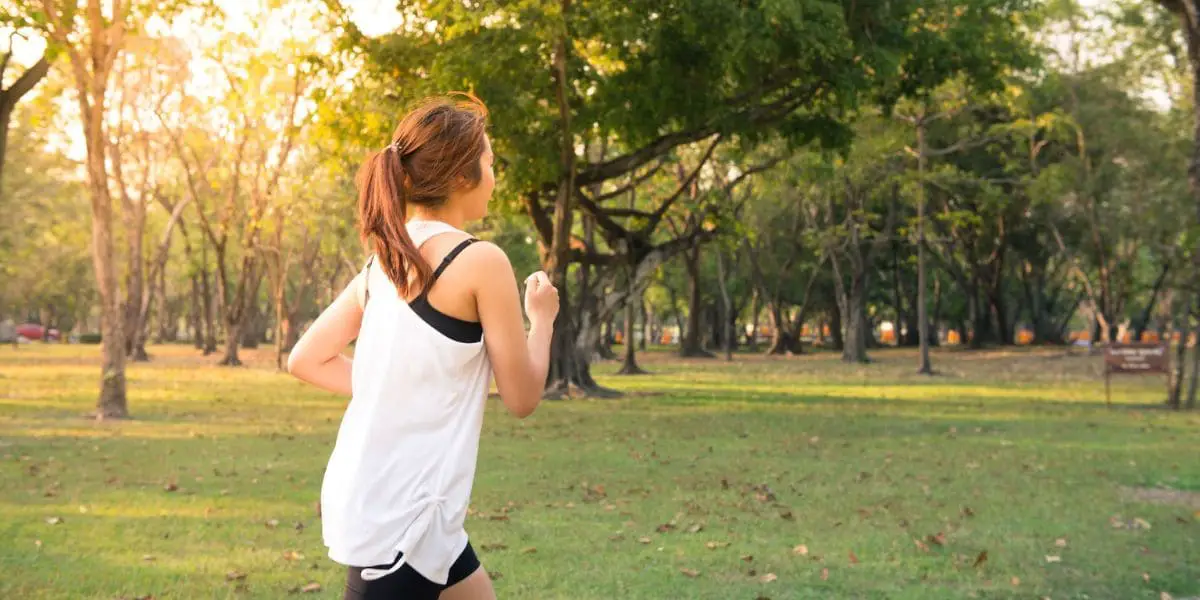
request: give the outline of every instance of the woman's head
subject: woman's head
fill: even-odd
[[[434,213],[454,214],[466,221],[483,218],[494,186],[493,158],[486,130],[487,109],[475,96],[463,94],[466,98],[458,103],[446,98],[429,99],[405,116],[393,134],[390,144],[369,156],[358,174],[359,199],[358,204],[360,235],[365,243],[373,243],[379,265],[404,295],[408,292],[410,272],[415,271],[421,288],[425,288],[431,275],[430,267],[422,260],[405,227],[409,215],[417,208]]]

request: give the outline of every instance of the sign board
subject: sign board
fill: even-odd
[[[1111,405],[1111,399],[1110,380],[1112,375],[1162,375],[1166,377],[1169,393],[1171,384],[1170,377],[1170,365],[1169,344],[1112,344],[1104,348],[1106,395],[1107,402]]]

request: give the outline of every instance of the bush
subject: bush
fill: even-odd
[[[102,340],[102,335],[99,333],[87,333],[79,335],[79,342],[82,344],[100,344]]]

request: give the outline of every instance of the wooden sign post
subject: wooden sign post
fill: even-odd
[[[1171,390],[1169,345],[1165,344],[1113,344],[1106,347],[1104,352],[1105,368],[1106,404],[1111,407],[1111,375],[1165,375],[1169,398]]]

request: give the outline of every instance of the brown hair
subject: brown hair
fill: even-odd
[[[487,110],[484,104],[471,94],[460,94],[466,98],[457,102],[449,98],[435,98],[427,100],[406,115],[396,129],[388,146],[370,155],[357,174],[359,231],[364,244],[373,244],[378,263],[403,297],[410,292],[410,275],[414,270],[421,290],[427,289],[433,271],[423,258],[407,232],[407,207],[411,204],[433,207],[443,204],[455,189],[471,189],[482,181],[480,158],[484,150]]]

